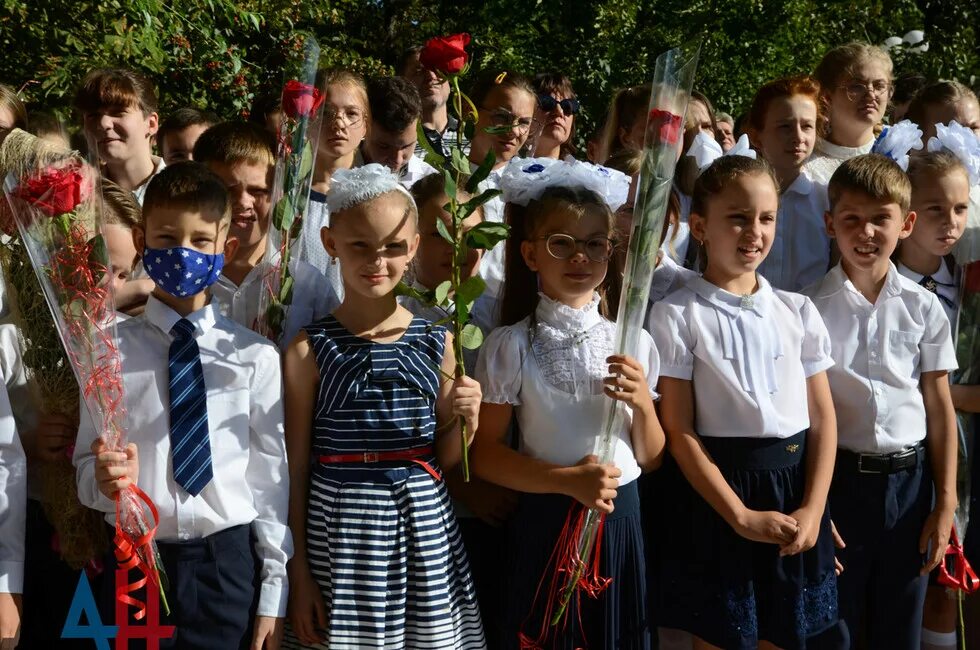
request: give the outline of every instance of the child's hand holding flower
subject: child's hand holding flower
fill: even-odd
[[[611,376],[603,380],[605,393],[614,399],[622,401],[637,410],[645,410],[648,414],[653,412],[653,401],[642,365],[633,357],[622,355],[612,355],[605,360],[609,363],[609,372]]]
[[[478,427],[480,404],[482,400],[482,390],[479,383],[474,379],[463,374],[453,382],[452,394],[453,414],[464,419],[469,433],[467,444],[471,443],[474,435]]]

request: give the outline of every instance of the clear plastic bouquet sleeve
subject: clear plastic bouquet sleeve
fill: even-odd
[[[80,398],[108,449],[122,451],[127,437],[127,417],[124,401],[121,361],[117,345],[113,294],[111,290],[108,252],[101,231],[102,208],[99,173],[77,153],[60,149],[18,129],[7,136],[0,148],[0,169],[5,170],[4,189],[16,228],[41,287],[80,390]],[[154,504],[136,485],[121,491],[116,500],[115,552],[121,568],[139,568],[145,576],[117,594],[120,600],[139,609],[136,616],[141,619],[146,605],[127,595],[149,581],[163,592],[164,581],[153,537],[158,522]]]

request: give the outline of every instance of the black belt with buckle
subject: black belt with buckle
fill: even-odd
[[[839,461],[844,460],[849,466],[856,466],[857,472],[865,474],[892,474],[910,468],[916,467],[925,458],[925,447],[923,443],[919,443],[912,447],[886,454],[868,454],[858,453],[842,450],[838,457]]]

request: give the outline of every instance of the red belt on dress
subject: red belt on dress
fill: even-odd
[[[417,464],[427,471],[437,482],[441,480],[440,474],[424,459],[435,455],[432,445],[428,446],[396,451],[367,452],[333,455],[322,455],[318,457],[318,461],[323,464],[365,463],[369,464],[381,462],[406,461]]]

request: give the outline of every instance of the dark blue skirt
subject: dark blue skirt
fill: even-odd
[[[778,545],[753,542],[738,535],[688,484],[672,462],[664,479],[673,493],[661,496],[670,515],[662,523],[662,545],[658,570],[657,624],[685,630],[710,643],[726,649],[755,649],[761,639],[786,650],[806,649],[808,640],[838,628],[837,588],[829,512],[824,513],[816,546],[801,554],[780,558]],[[805,479],[805,431],[786,439],[760,438],[701,438],[702,443],[729,483],[748,509],[792,513],[803,500]]]
[[[600,560],[600,575],[612,578],[611,584],[596,600],[584,595],[569,604],[567,625],[551,627],[553,642],[547,647],[564,650],[585,647],[627,650],[647,650],[651,643],[651,628],[647,617],[646,592],[646,572],[637,487],[635,481],[619,488],[614,511],[605,519]],[[508,529],[507,599],[503,607],[503,648],[518,649],[521,628],[533,638],[541,628],[548,578],[542,588],[535,611],[531,611],[540,582],[564,525],[573,500],[563,495],[523,494]],[[580,624],[575,612],[580,611]]]

